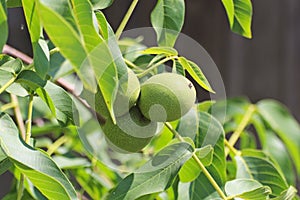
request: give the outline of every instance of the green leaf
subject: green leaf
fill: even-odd
[[[207,113],[203,112],[199,112],[199,130],[196,139],[195,143],[197,148],[203,147],[207,145],[211,145],[214,148],[212,164],[208,166],[207,169],[214,178],[216,182],[220,187],[224,186],[226,179],[226,163],[224,147],[224,131],[222,126],[214,117]],[[190,199],[193,200],[203,199],[207,198],[215,192],[215,188],[211,184],[205,175],[201,173],[196,180],[191,183],[190,190]]]
[[[56,164],[57,164],[60,169],[72,169],[81,168],[90,167],[91,165],[87,159],[83,158],[75,157],[77,158],[69,158],[69,157],[54,155],[52,158]]]
[[[207,100],[205,101],[200,102],[197,106],[198,111],[201,112],[208,112],[212,106],[217,102],[213,100]]]
[[[249,151],[244,150],[242,153],[242,157],[239,157],[241,158],[235,161],[239,162],[243,162],[243,164],[237,164],[238,168],[237,171],[237,178],[252,178],[258,181],[262,184],[270,187],[272,191],[272,195],[278,196],[280,193],[288,188],[288,185],[281,171],[263,152],[257,150],[253,150]],[[247,173],[246,177],[245,177],[245,173],[241,174],[240,171],[246,172],[248,172]]]
[[[73,187],[70,182],[49,156],[45,153],[41,151],[34,149],[26,144],[20,140],[18,130],[11,118],[6,114],[1,113],[0,118],[0,143],[2,149],[13,164],[17,168],[49,199],[77,199],[76,193]]]
[[[183,182],[191,182],[195,180],[199,175],[201,172],[201,170],[199,166],[193,158],[190,158],[183,166],[180,170],[179,173],[180,181]],[[208,166],[212,163],[213,157],[213,150],[212,146],[209,145],[204,147],[196,149],[195,152],[196,155],[200,160],[204,166]]]
[[[190,158],[192,154],[190,150],[190,145],[187,143],[177,143],[166,147],[158,153],[149,161],[135,172],[136,173],[131,174],[121,181],[108,197],[108,199],[119,200],[117,199],[128,200],[135,199],[144,195],[163,191],[170,187],[172,182],[174,178],[177,174],[181,166]]]
[[[193,107],[190,111],[183,116],[182,116],[177,125],[176,130],[181,136],[185,137],[189,137],[193,140],[194,140],[197,134],[199,126],[199,119],[197,111],[195,107]]]
[[[152,47],[148,48],[142,51],[141,53],[146,54],[153,54],[155,55],[160,54],[164,54],[166,56],[177,56],[178,54],[177,50],[171,47]]]
[[[227,195],[233,198],[240,198],[246,200],[254,200],[252,199],[259,200],[264,200],[268,199],[268,195],[271,193],[271,189],[269,188],[270,187],[264,186],[260,183],[259,182],[252,179],[234,179],[236,180],[228,181],[225,185],[225,190]]]
[[[294,118],[282,104],[274,100],[263,100],[259,102],[258,101],[257,105],[259,113],[274,132],[276,132],[280,139],[283,141],[287,148],[291,157],[293,158],[293,162],[296,167],[298,175],[300,175],[300,156],[299,158],[300,152],[300,127],[298,123]]]
[[[293,186],[290,186],[287,190],[283,191],[278,197],[274,198],[271,199],[274,200],[290,200],[294,199],[295,195],[296,197],[297,191]]]
[[[112,4],[114,0],[90,0],[91,4],[92,3],[94,10],[103,9],[107,8],[108,7]]]
[[[22,3],[26,21],[27,25],[30,35],[33,51],[34,57],[34,66],[36,71],[40,76],[44,78],[46,75],[48,71],[49,67],[49,50],[46,41],[39,38],[43,37],[42,33],[42,29],[39,18],[36,3],[36,1],[28,0],[22,0]]]
[[[195,63],[191,61],[189,61],[185,58],[183,57],[179,57],[178,60],[178,62],[182,65],[184,69],[188,71],[188,72],[192,77],[201,87],[210,92],[215,93],[212,89],[208,81],[198,65]]]
[[[252,18],[252,5],[251,0],[222,0],[222,2],[226,10],[229,21],[230,26],[232,31],[241,35],[248,38],[252,38],[251,26]]]
[[[79,121],[79,116],[78,111],[72,99],[66,91],[52,82],[48,81],[46,85],[44,86],[44,90],[37,90],[37,93],[41,98],[48,106],[58,121],[62,126],[66,126],[70,124],[74,125],[78,125]],[[54,110],[55,107],[55,112]]]
[[[233,0],[222,0],[223,5],[225,8],[227,15],[229,21],[230,27],[233,27],[234,21],[234,4]]]
[[[104,39],[107,40],[109,37],[109,26],[105,16],[102,12],[98,10],[98,11],[95,12],[95,13],[97,20],[99,28],[99,32]]]
[[[39,88],[41,87],[42,88],[45,86],[47,81],[43,80],[37,73],[31,70],[23,70],[17,77],[16,82],[21,84],[27,91],[34,91]]]
[[[166,46],[173,47],[180,32],[184,22],[185,9],[185,5],[184,0],[158,0],[156,5],[151,14],[151,21],[152,25],[154,28],[157,35],[157,39],[159,46]]]
[[[1,53],[4,45],[5,45],[8,38],[8,24],[7,20],[6,7],[5,2],[1,1],[0,4],[0,51]]]
[[[19,59],[12,59],[14,60],[10,60],[6,62],[2,65],[1,64],[0,70],[3,70],[9,72],[14,75],[16,75],[22,70],[23,66],[23,64],[21,60]]]
[[[8,159],[10,158],[6,158],[0,161],[0,175],[4,173],[12,167],[12,164],[10,160]]]
[[[7,0],[7,7],[10,8],[18,7],[22,7],[22,0]]]

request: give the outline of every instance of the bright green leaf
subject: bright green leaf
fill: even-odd
[[[229,22],[231,28],[232,27],[234,23],[234,3],[233,1],[235,0],[222,0],[223,5],[225,8]]]
[[[183,57],[179,57],[178,60],[178,62],[182,65],[185,70],[187,70],[192,77],[201,87],[210,92],[215,93],[212,89],[208,81],[203,73],[197,64],[191,61],[189,61],[185,58]]]
[[[0,3],[0,52],[2,52],[2,49],[3,47],[6,43],[8,36],[8,26],[6,10],[6,6],[4,2],[2,0]]]
[[[184,0],[158,0],[156,5],[154,9],[151,14],[151,21],[152,25],[154,28],[157,35],[157,39],[159,46],[166,46],[173,47],[180,32],[183,25],[185,12],[185,5]]]
[[[274,198],[271,199],[273,200],[290,200],[294,199],[297,193],[297,190],[292,186],[290,186],[287,190],[283,191],[278,197]]]
[[[41,151],[34,149],[26,144],[25,144],[20,140],[18,130],[11,118],[6,114],[1,113],[0,118],[0,143],[2,149],[10,160],[34,185],[49,199],[77,199],[76,193],[73,187],[70,182],[49,156],[45,153]]]
[[[146,54],[156,54],[154,55],[160,54],[164,54],[166,56],[177,56],[178,54],[177,50],[171,47],[152,47],[148,48],[142,51],[141,53]]]

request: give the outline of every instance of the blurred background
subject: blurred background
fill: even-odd
[[[194,39],[205,48],[217,65],[224,81],[227,97],[246,96],[253,102],[266,98],[274,98],[284,103],[300,122],[300,94],[299,90],[300,84],[300,26],[299,22],[300,16],[300,0],[275,0],[253,1],[253,39],[249,40],[242,37],[231,32],[228,23],[225,11],[220,0],[186,0],[186,15],[183,33]],[[9,13],[10,35],[7,43],[31,56],[30,42],[29,37],[21,9],[10,9]],[[146,27],[151,26],[150,21],[150,13],[157,1],[141,0],[128,24],[127,29]],[[104,11],[113,28],[116,29],[128,8],[131,1],[127,0],[115,0],[114,4],[109,8]],[[8,182],[2,182],[8,174],[1,175],[0,188],[0,198],[8,189]]]

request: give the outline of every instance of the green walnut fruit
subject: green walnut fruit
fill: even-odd
[[[124,83],[125,85],[120,86],[117,93],[113,106],[115,116],[118,117],[123,115],[129,112],[130,108],[135,105],[139,96],[140,90],[140,84],[138,79],[134,72],[130,69],[128,69],[128,78],[126,82]],[[106,118],[109,118],[110,115],[107,108],[102,94],[100,90],[98,90],[98,91],[95,95],[95,110],[100,114]],[[126,88],[126,92],[123,92],[121,88]]]
[[[105,123],[102,127],[105,137],[108,143],[112,149],[116,150],[123,153],[126,152],[136,152],[142,149],[150,142],[152,138],[155,134],[157,129],[157,122],[152,122],[143,116],[140,111],[137,107],[132,107],[128,113],[120,117],[116,117],[116,125],[112,122],[111,118],[108,118]]]
[[[196,99],[196,91],[191,81],[184,77],[184,76],[173,73],[161,73],[153,76],[143,83],[141,87],[140,97],[138,101],[138,105],[143,115],[151,121],[160,122],[173,121],[180,118],[190,110],[194,104]]]

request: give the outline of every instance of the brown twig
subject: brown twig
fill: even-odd
[[[56,80],[56,83],[62,87],[67,91],[73,95],[79,102],[83,104],[90,113],[94,116],[96,116],[99,122],[99,123],[104,124],[106,119],[94,110],[81,98],[75,93],[75,90],[73,86],[62,78],[60,78]],[[27,64],[31,64],[33,63],[33,59],[29,56],[18,50],[6,44],[4,47],[2,52],[5,54],[8,54],[14,57],[20,58],[21,60]]]

